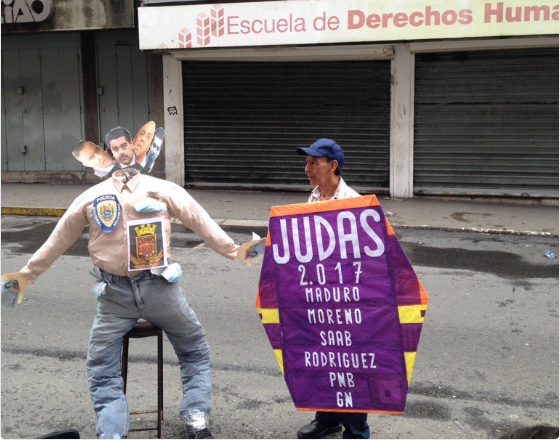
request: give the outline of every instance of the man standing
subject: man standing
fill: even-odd
[[[9,284],[16,292],[35,280],[55,262],[80,236],[84,227],[89,224],[89,252],[94,265],[99,268],[100,280],[96,283],[97,313],[91,330],[86,367],[89,388],[97,418],[96,434],[100,438],[123,438],[129,432],[128,408],[121,375],[120,353],[123,336],[132,329],[140,317],[165,331],[179,359],[183,389],[183,401],[179,412],[185,421],[188,438],[213,438],[205,424],[211,408],[210,353],[204,330],[176,282],[180,276],[177,272],[159,275],[162,269],[170,269],[170,256],[171,215],[175,217],[204,240],[216,252],[230,259],[236,259],[238,248],[231,238],[215,223],[201,206],[181,187],[173,183],[140,173],[136,169],[126,168],[117,171],[108,179],[88,189],[74,200],[47,240]],[[25,281],[18,286],[17,279]]]
[[[308,148],[298,148],[296,153],[306,156],[307,163],[305,169],[311,184],[315,186],[308,200],[309,203],[330,200],[359,197],[358,193],[346,185],[341,176],[341,169],[344,164],[344,155],[340,146],[334,140],[324,138],[318,140]],[[321,438],[326,435],[340,431],[344,425],[343,438],[352,439],[367,439],[370,435],[370,430],[367,421],[367,413],[321,412],[317,412],[314,420],[298,430],[297,435],[299,439],[308,439]]]

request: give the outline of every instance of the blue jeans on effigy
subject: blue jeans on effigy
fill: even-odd
[[[187,301],[184,293],[177,283],[170,283],[164,278],[145,271],[134,278],[122,277],[101,272],[102,279],[107,283],[106,294],[99,297],[97,304],[97,313],[91,330],[86,367],[89,388],[97,418],[96,435],[101,438],[111,438],[115,435],[122,437],[127,434],[129,427],[127,402],[123,390],[120,356],[123,336],[133,328],[138,319],[142,318],[165,331],[179,359],[183,389],[183,400],[180,410],[181,415],[192,409],[198,409],[208,413],[211,409],[210,352],[206,339],[205,332]]]
[[[321,424],[328,426],[334,426],[340,423],[344,426],[343,439],[370,439],[370,429],[367,420],[367,413],[318,412],[317,411],[315,419]]]

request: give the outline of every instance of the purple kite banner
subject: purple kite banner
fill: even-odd
[[[280,206],[272,208],[256,306],[297,410],[312,411],[365,412],[399,414],[403,413],[428,301],[428,297],[374,195],[315,203]]]

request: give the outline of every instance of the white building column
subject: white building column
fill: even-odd
[[[181,61],[168,54],[163,55],[163,90],[165,141],[165,179],[181,186],[185,184],[184,137],[183,96],[182,79],[182,66]]]
[[[413,198],[414,132],[414,74],[415,56],[410,51],[409,44],[399,44],[394,47],[395,52],[391,67],[392,82],[391,87],[391,112],[390,135],[390,193],[392,197]]]

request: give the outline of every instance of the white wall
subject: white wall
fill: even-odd
[[[164,127],[166,132],[165,139],[165,172],[166,180],[171,181],[183,187],[185,178],[184,177],[185,166],[184,159],[184,126],[183,103],[182,74],[182,66],[181,61],[170,55],[163,55],[163,81],[164,123]]]
[[[395,46],[395,55],[391,67],[391,111],[390,146],[390,193],[392,197],[409,198],[413,196],[414,122],[414,70],[415,56],[410,52],[409,45],[402,44]]]

